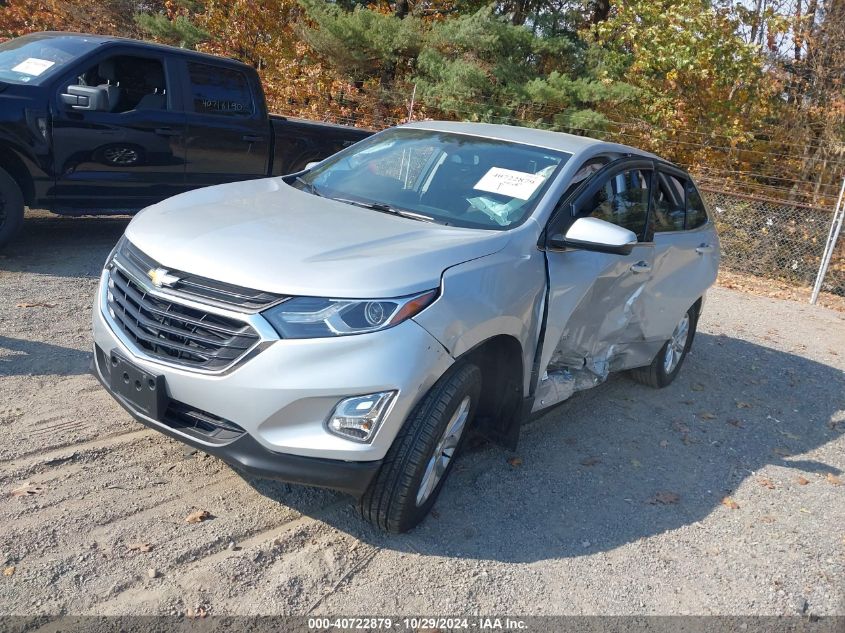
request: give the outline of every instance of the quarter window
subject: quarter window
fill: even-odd
[[[560,199],[560,204],[566,201],[574,192],[578,188],[585,182],[592,178],[595,173],[599,171],[608,163],[610,159],[604,156],[598,156],[586,161],[571,178],[569,186]]]
[[[197,63],[188,63],[194,110],[200,113],[228,116],[251,116],[255,111],[248,80],[245,74],[237,70]]]
[[[699,192],[690,180],[686,182],[686,196],[687,200],[686,209],[686,221],[685,228],[688,230],[697,228],[703,225],[707,220],[707,215],[703,200]]]
[[[588,216],[604,220],[632,231],[641,239],[644,233],[648,213],[651,170],[638,168],[623,171],[610,176],[595,194],[579,204],[575,214],[580,217]]]
[[[664,173],[658,173],[653,206],[649,221],[651,232],[667,232],[684,230],[685,221],[685,182],[672,175]]]

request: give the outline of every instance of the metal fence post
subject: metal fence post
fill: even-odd
[[[812,292],[810,303],[815,305],[825,276],[843,224],[843,218],[845,218],[845,206],[843,206],[843,194],[845,194],[845,178],[844,176],[834,213],[833,218],[819,269]]]

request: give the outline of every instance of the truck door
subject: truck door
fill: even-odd
[[[552,224],[562,223],[563,228],[550,226],[550,231],[563,231],[576,217],[596,217],[633,231],[640,240],[628,256],[574,249],[547,250],[549,289],[546,328],[540,367],[541,376],[549,372],[561,371],[575,378],[572,383],[578,389],[604,380],[608,372],[625,364],[627,356],[638,351],[644,341],[643,329],[650,317],[651,308],[647,291],[654,261],[654,246],[644,239],[649,206],[653,163],[640,158],[616,160],[591,178],[572,204],[560,209]]]
[[[188,61],[185,65],[188,107],[187,124],[187,163],[186,176],[191,188],[268,176],[271,141],[271,130],[260,86],[243,70],[234,66]]]
[[[185,116],[175,84],[174,69],[165,54],[137,48],[111,48],[58,82],[53,101],[52,140],[56,181],[51,197],[56,210],[86,212],[100,209],[117,210],[136,210],[185,190]],[[61,95],[69,92],[68,86],[96,86],[104,88],[108,96],[94,111],[65,103]]]

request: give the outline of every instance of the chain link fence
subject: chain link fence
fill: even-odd
[[[718,228],[722,251],[721,267],[731,271],[784,281],[800,286],[812,286],[818,273],[833,215],[832,209],[781,201],[714,189],[702,184],[702,192],[708,203]],[[845,297],[845,240],[840,239],[835,249],[822,286],[823,291]]]

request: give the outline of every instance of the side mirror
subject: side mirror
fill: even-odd
[[[109,97],[107,89],[103,87],[93,86],[84,86],[72,85],[67,87],[66,92],[60,95],[61,101],[72,109],[76,110],[95,111],[109,111]]]
[[[549,236],[547,244],[554,248],[573,248],[584,250],[624,255],[629,254],[637,243],[637,235],[629,230],[597,218],[585,217],[576,220],[567,231],[565,235],[557,234]]]
[[[312,162],[308,162],[305,166],[305,170],[309,170],[313,168],[318,165],[321,161],[310,161]]]

